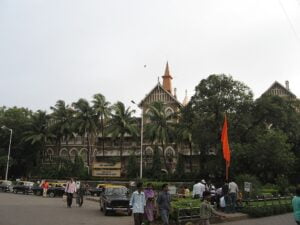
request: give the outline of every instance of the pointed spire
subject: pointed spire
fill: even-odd
[[[185,90],[185,97],[182,104],[183,104],[183,106],[189,105],[188,104],[189,100],[187,92],[187,90]]]
[[[165,71],[164,76],[162,76],[163,80],[163,88],[171,94],[172,94],[172,84],[171,80],[173,79],[171,75],[170,74],[168,61],[167,60]]]
[[[165,71],[164,76],[170,76],[169,67],[168,61],[167,60]]]

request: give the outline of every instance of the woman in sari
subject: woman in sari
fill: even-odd
[[[149,183],[148,182],[147,187],[144,191],[146,201],[145,212],[145,217],[147,221],[150,224],[153,220],[154,222],[154,208],[155,210],[154,200],[155,194],[153,190],[152,185],[153,184]]]

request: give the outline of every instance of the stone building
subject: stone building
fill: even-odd
[[[285,82],[285,86],[276,81],[262,94],[262,96],[266,95],[267,96],[278,96],[290,99],[291,100],[295,99],[297,98],[295,94],[292,93],[289,87],[289,81],[287,81]]]
[[[103,137],[99,136],[90,141],[90,169],[92,169],[94,176],[105,177],[118,177],[126,175],[126,166],[128,161],[128,157],[134,154],[138,161],[140,158],[140,138],[134,139],[130,136],[126,136],[123,145],[123,159],[120,163],[120,146],[118,140],[115,140],[110,136]],[[167,62],[164,74],[162,77],[162,85],[158,79],[158,82],[139,104],[143,115],[148,112],[150,104],[157,101],[162,101],[165,105],[166,114],[177,112],[188,103],[187,93],[182,103],[177,99],[176,88],[172,89],[172,76],[170,72],[168,63]],[[63,141],[59,150],[56,145],[47,145],[44,154],[44,163],[51,163],[56,156],[64,158],[74,160],[77,153],[87,164],[88,152],[87,138],[80,136],[76,136],[67,143]],[[177,146],[174,144],[169,144],[163,151],[161,147],[158,147],[162,158],[164,152],[167,162],[169,168],[174,171],[176,166],[177,160],[179,154],[188,157],[190,153],[188,146]],[[152,160],[154,152],[154,148],[149,141],[143,139],[143,164],[144,168],[151,168],[152,164]],[[104,151],[102,151],[102,145],[104,141]],[[189,169],[189,164],[187,163],[186,168]],[[141,123],[141,118],[138,118],[139,123]],[[145,125],[148,121],[144,119]]]

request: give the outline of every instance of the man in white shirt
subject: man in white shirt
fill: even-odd
[[[239,190],[238,186],[232,179],[231,182],[229,184],[229,204],[230,202],[229,208],[230,212],[235,213],[236,211],[236,203]]]
[[[192,193],[192,197],[198,199],[196,198],[201,198],[203,197],[203,193],[205,190],[205,185],[200,182],[194,184]]]
[[[144,208],[146,206],[146,202],[144,193],[142,190],[142,183],[138,183],[137,186],[137,190],[132,194],[129,205],[133,208],[134,222],[135,225],[142,225],[143,222]]]
[[[67,207],[70,208],[71,208],[73,197],[74,192],[76,192],[76,183],[75,183],[73,178],[71,178],[69,182],[67,182],[66,186],[65,191],[67,195]]]

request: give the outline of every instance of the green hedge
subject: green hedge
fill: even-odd
[[[282,204],[280,205],[269,205],[258,207],[247,207],[242,210],[242,212],[247,214],[251,217],[255,217],[255,218],[259,217],[263,217],[275,215],[282,214],[293,211],[292,208],[291,204]]]

